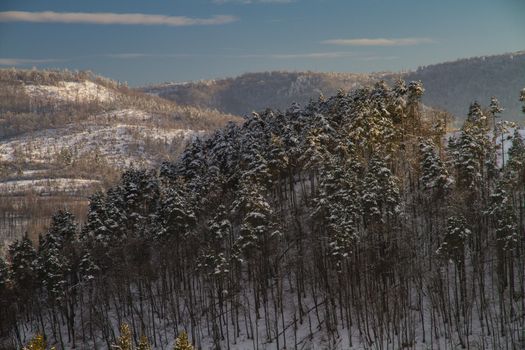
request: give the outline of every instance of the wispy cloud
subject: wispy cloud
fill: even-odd
[[[394,39],[378,38],[357,38],[355,39],[333,39],[322,41],[323,44],[337,45],[342,46],[412,46],[422,44],[427,44],[434,43],[434,40],[427,38],[398,38]]]
[[[58,59],[31,59],[11,58],[0,58],[0,66],[20,66],[35,65],[48,63],[59,62],[63,62],[66,60]]]
[[[264,3],[270,3],[283,4],[296,2],[298,0],[214,0],[211,2],[218,4],[236,3],[241,4],[245,4]]]
[[[37,12],[11,11],[0,12],[0,22],[27,22],[50,23],[73,23],[96,24],[142,25],[186,26],[191,26],[218,25],[231,23],[237,20],[236,17],[228,15],[218,15],[208,18],[194,18],[182,16],[174,16],[156,15],[136,13],[125,14],[113,13],[95,13],[73,12],[55,12],[51,11]]]

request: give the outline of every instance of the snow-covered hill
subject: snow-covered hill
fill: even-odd
[[[89,195],[118,181],[121,172],[130,166],[155,167],[163,161],[175,159],[188,141],[195,137],[202,136],[229,121],[239,118],[212,110],[179,105],[171,101],[130,90],[119,83],[84,72],[19,70],[0,70],[0,109],[5,113],[0,113],[0,204],[0,250],[5,237],[16,238],[27,230],[34,238],[46,224],[50,213],[62,206],[77,208],[75,212],[82,220]]]
[[[152,148],[157,146],[160,151],[178,144],[187,142],[192,137],[204,133],[204,131],[174,128],[162,128],[146,123],[154,118],[151,114],[136,110],[125,109],[94,116],[84,123],[80,124],[68,124],[61,128],[46,129],[11,139],[0,141],[0,161],[39,163],[45,165],[60,161],[60,157],[68,157],[67,162],[71,163],[91,154],[95,155],[112,165],[119,167],[129,166],[133,163],[148,166],[154,165],[165,156],[164,151],[157,154]]]

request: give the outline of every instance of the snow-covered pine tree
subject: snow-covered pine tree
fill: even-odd
[[[365,221],[365,226],[375,226],[378,224],[392,223],[399,211],[399,191],[396,178],[388,167],[385,161],[379,155],[374,155],[369,162],[364,180],[362,197],[361,198]]]
[[[468,117],[463,126],[459,136],[449,147],[452,147],[452,156],[456,173],[457,182],[459,187],[467,189],[474,194],[484,189],[480,185],[484,178],[488,176],[488,172],[496,166],[492,163],[493,157],[493,148],[488,136],[487,118],[482,112],[480,104],[475,102],[470,105]]]
[[[157,200],[159,195],[159,185],[156,177],[154,173],[150,171],[134,169],[129,169],[123,173],[120,186],[121,198],[123,199],[125,208],[124,211],[128,213],[126,221],[122,222],[125,230],[124,235],[131,237],[143,237],[149,235],[146,227],[149,223],[149,214],[154,211],[157,204]]]
[[[193,208],[193,204],[190,196],[183,187],[183,184],[179,183],[163,189],[160,193],[160,199],[158,205],[156,217],[158,218],[158,230],[156,234],[157,239],[178,240],[185,240],[191,233],[191,231],[196,222],[196,218]]]
[[[16,292],[22,297],[28,297],[33,294],[34,290],[38,287],[37,283],[37,273],[41,268],[38,266],[37,253],[32,243],[26,236],[20,240],[16,241],[9,246],[8,252],[11,266],[9,279],[13,282]]]
[[[506,174],[512,184],[517,187],[521,184],[525,184],[525,143],[519,129],[515,127],[511,145],[508,151],[508,155],[509,159],[506,168],[507,172]]]
[[[442,242],[437,251],[437,254],[448,260],[451,260],[457,264],[463,265],[464,263],[466,245],[471,236],[471,231],[467,226],[466,219],[462,216],[450,216],[447,220],[447,225],[445,234]]]
[[[232,253],[233,243],[233,226],[228,218],[226,208],[222,205],[220,205],[214,217],[207,222],[208,230],[203,242],[201,249],[198,267],[205,270],[209,276],[220,281],[227,276],[230,271],[230,258]]]
[[[493,125],[495,128],[496,122],[496,118],[499,118],[498,114],[502,113],[504,110],[501,106],[497,98],[493,96],[492,95],[489,107],[489,110],[492,116],[493,121]]]
[[[354,244],[359,240],[359,229],[361,221],[361,204],[359,200],[361,188],[360,178],[362,170],[360,164],[345,157],[332,156],[331,161],[321,173],[321,180],[319,193],[314,202],[312,217],[319,231],[326,235],[329,250],[330,258],[334,260],[338,271],[342,270],[344,261],[349,258]]]
[[[499,181],[493,193],[491,194],[489,207],[487,210],[487,214],[491,216],[495,229],[496,239],[501,249],[506,250],[511,250],[515,248],[518,242],[517,218],[516,211],[512,204],[512,201],[507,190],[504,181]]]
[[[437,197],[442,197],[449,188],[452,182],[447,170],[436,151],[434,143],[430,140],[422,140],[420,142],[420,155],[421,159],[420,163],[421,171],[421,181],[427,190],[432,191]]]

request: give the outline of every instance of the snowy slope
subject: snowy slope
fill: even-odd
[[[106,161],[116,166],[126,166],[133,162],[151,166],[163,155],[149,154],[146,148],[148,143],[159,143],[170,146],[173,142],[187,142],[192,136],[203,132],[186,129],[169,129],[134,123],[136,120],[143,121],[151,119],[151,115],[140,111],[122,110],[91,117],[89,122],[82,125],[71,124],[59,129],[48,129],[25,135],[15,139],[0,141],[0,160],[7,161],[14,161],[18,158],[34,163],[48,164],[56,161],[65,150],[75,159],[80,158],[91,152],[95,152]],[[107,120],[112,120],[108,125]]]
[[[82,82],[59,82],[57,86],[49,85],[25,85],[24,87],[27,94],[33,98],[45,100],[52,100],[58,102],[102,102],[111,102],[115,100],[116,96],[115,92],[107,88],[89,81]]]

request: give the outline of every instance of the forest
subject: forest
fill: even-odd
[[[524,349],[525,343],[525,146],[520,129],[500,117],[503,108],[496,99],[471,103],[464,123],[457,132],[450,132],[445,117],[422,106],[423,84],[399,80],[390,86],[383,82],[327,98],[321,96],[303,107],[294,103],[284,112],[269,109],[246,116],[242,124],[230,123],[209,136],[193,140],[176,160],[151,169],[128,168],[117,185],[90,197],[87,219],[82,224],[65,208],[53,214],[50,226],[35,243],[26,237],[11,244],[0,268],[0,349],[22,348],[33,338],[59,349],[130,349],[135,348],[180,349],[180,334],[197,349]],[[525,90],[515,92],[525,112]]]

